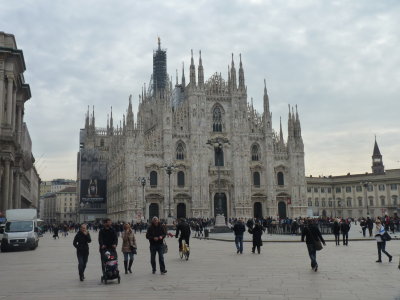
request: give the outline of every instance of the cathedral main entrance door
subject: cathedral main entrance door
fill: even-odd
[[[278,204],[278,213],[280,218],[285,218],[287,217],[286,204],[285,202],[281,201]]]
[[[159,218],[159,205],[156,203],[151,203],[149,207],[149,218],[150,220],[155,216]]]
[[[255,202],[254,205],[254,218],[255,218],[259,219],[263,217],[262,210],[262,206],[261,202]]]
[[[216,216],[219,214],[223,214],[226,218],[227,216],[227,199],[225,193],[216,193],[214,197],[214,216]]]
[[[178,203],[177,208],[177,218],[186,218],[186,204],[184,203]]]

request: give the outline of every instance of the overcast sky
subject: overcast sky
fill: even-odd
[[[43,180],[58,178],[76,179],[76,154],[79,149],[79,129],[84,126],[84,116],[88,105],[95,105],[96,125],[105,128],[107,116],[112,104],[115,119],[120,119],[127,108],[129,95],[133,95],[135,113],[141,86],[149,81],[152,70],[152,51],[156,48],[157,36],[161,37],[162,46],[167,48],[168,73],[175,78],[175,69],[180,69],[183,60],[188,68],[190,61],[190,50],[194,49],[196,65],[201,48],[206,79],[218,70],[226,79],[232,52],[237,62],[241,52],[249,100],[252,96],[257,110],[262,112],[263,79],[267,79],[274,128],[279,131],[279,116],[282,116],[285,133],[287,126],[287,104],[298,105],[305,148],[306,175],[335,175],[371,171],[371,158],[375,133],[387,169],[400,167],[400,1],[361,0],[357,1],[316,1],[310,0],[262,1],[250,0],[173,1],[169,0],[151,1],[56,1],[52,0],[10,1],[0,0],[0,31],[15,34],[18,47],[23,50],[27,68],[25,79],[31,86],[32,98],[26,103],[25,118],[31,135],[36,165]]]

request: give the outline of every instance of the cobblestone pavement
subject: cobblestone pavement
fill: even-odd
[[[350,242],[348,246],[336,246],[331,242],[318,254],[319,270],[314,273],[310,268],[310,263],[305,244],[297,243],[265,243],[260,255],[250,253],[250,244],[246,242],[244,255],[237,254],[233,243],[208,240],[191,239],[191,256],[189,261],[181,261],[178,257],[176,239],[168,239],[169,252],[166,256],[167,275],[151,274],[148,245],[143,234],[137,235],[138,245],[138,254],[135,258],[134,273],[129,275],[121,274],[122,280],[119,286],[115,281],[106,285],[100,283],[101,272],[97,244],[97,233],[91,232],[93,241],[84,283],[78,279],[75,251],[72,246],[73,235],[54,241],[48,233],[41,239],[39,248],[34,251],[22,251],[7,253],[0,253],[0,299],[113,299],[252,299],[344,299],[348,300],[385,299],[400,299],[399,275],[400,271],[397,267],[399,261],[400,241],[392,241],[388,243],[387,250],[394,255],[393,263],[388,263],[386,256],[382,264],[374,263],[377,258],[376,243],[369,241]]]

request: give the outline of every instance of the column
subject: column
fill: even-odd
[[[13,77],[9,76],[7,76],[8,83],[7,86],[7,106],[6,123],[9,125],[13,124],[12,123],[12,111],[13,93]]]
[[[1,70],[0,73],[0,131],[1,129],[1,124],[2,124],[4,120],[3,121],[4,111],[4,104],[6,100],[7,99],[3,99],[4,91],[4,74]]]
[[[13,91],[12,104],[12,131],[15,132],[16,128],[16,111],[17,103],[16,105],[17,99],[16,101],[17,96],[17,92],[15,88]]]
[[[9,208],[8,204],[9,194],[9,184],[10,178],[9,180],[10,174],[10,162],[9,160],[5,160],[4,165],[4,175],[3,179],[2,196],[3,205],[2,206],[4,211],[8,209]]]
[[[18,144],[21,144],[22,126],[22,107],[18,105],[16,108],[17,108],[17,123],[16,127],[17,137]]]
[[[13,209],[15,208],[13,204],[14,190],[14,172],[13,168],[10,167],[9,182],[9,196],[8,205],[9,209]]]
[[[20,188],[21,176],[19,171],[16,171],[15,177],[15,181],[14,204],[14,208],[21,208],[21,193]]]

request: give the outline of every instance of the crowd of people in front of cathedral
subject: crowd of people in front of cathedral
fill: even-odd
[[[382,251],[392,262],[392,256],[386,250],[386,240],[383,235],[390,232],[400,231],[400,220],[397,216],[391,217],[386,215],[382,217],[369,217],[356,219],[348,218],[276,218],[272,217],[264,218],[233,218],[227,219],[227,225],[234,232],[236,250],[237,254],[243,254],[243,238],[246,231],[252,236],[252,245],[251,252],[260,254],[263,243],[262,238],[263,233],[271,235],[277,234],[296,235],[301,236],[301,240],[306,242],[311,262],[311,266],[314,271],[318,271],[318,264],[316,258],[316,253],[325,241],[322,234],[333,234],[335,238],[335,244],[348,246],[350,226],[360,226],[363,237],[376,237],[378,252],[378,262],[382,262]],[[145,238],[149,238],[152,270],[155,274],[155,258],[158,253],[161,274],[166,274],[166,269],[163,254],[163,247],[165,238],[172,235],[168,230],[165,220],[154,218],[149,222],[112,222],[108,219],[104,222],[90,222],[86,224],[81,224],[72,222],[60,224],[46,224],[42,227],[42,231],[52,233],[54,239],[60,238],[60,234],[65,237],[72,233],[76,233],[73,243],[77,250],[79,276],[80,280],[84,281],[84,273],[89,254],[88,245],[91,241],[90,232],[98,233],[100,252],[104,249],[111,249],[117,258],[116,250],[118,239],[122,239],[121,251],[124,256],[124,266],[126,274],[132,273],[132,267],[137,248],[135,234],[147,233]],[[184,221],[195,237],[200,239],[209,237],[209,229],[213,227],[216,219],[190,218]],[[105,255],[101,254],[102,262]],[[178,222],[173,224],[177,226]]]

